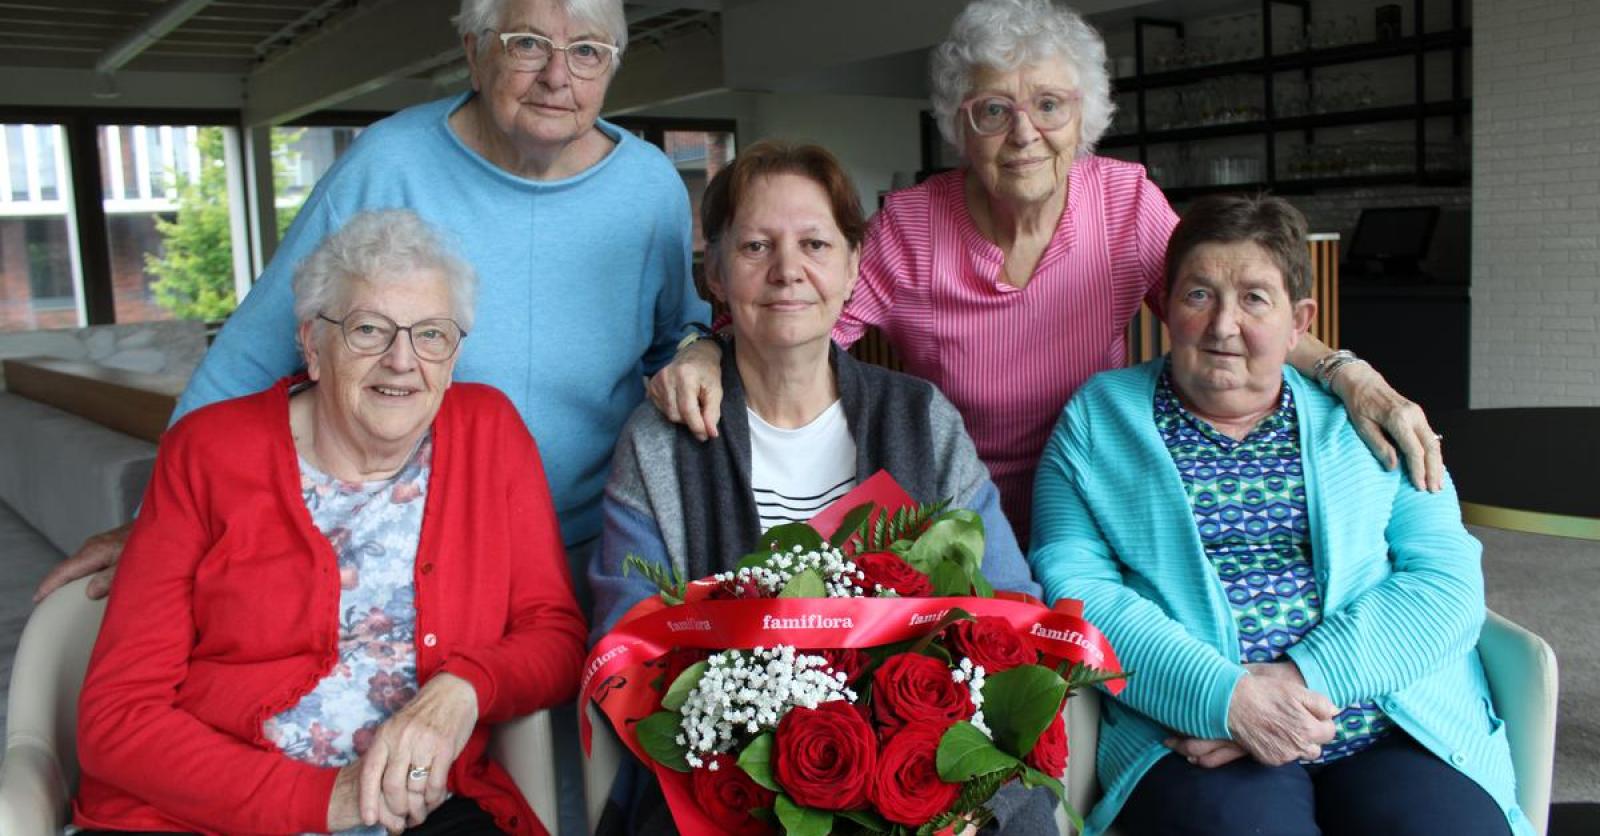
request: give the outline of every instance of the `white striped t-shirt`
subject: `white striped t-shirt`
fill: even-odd
[[[792,429],[773,427],[752,410],[747,408],[751,435],[752,485],[755,503],[763,531],[779,524],[808,521],[833,501],[849,492],[855,486],[856,450],[840,401],[835,402],[805,426]]]

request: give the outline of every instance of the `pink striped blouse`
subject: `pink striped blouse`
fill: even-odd
[[[860,280],[833,333],[835,341],[849,347],[871,326],[879,327],[899,352],[909,372],[935,383],[959,410],[1000,491],[1008,519],[1024,543],[1029,533],[1034,473],[1045,442],[1069,398],[1093,373],[1125,365],[1127,327],[1143,299],[1160,311],[1166,243],[1177,218],[1164,197],[1138,164],[1085,155],[1070,169],[1068,206],[1027,287],[1020,290],[1001,280],[1002,250],[980,235],[964,204],[962,170],[940,174],[913,188],[893,193],[871,223],[862,256]]]

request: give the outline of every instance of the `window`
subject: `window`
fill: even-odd
[[[272,129],[271,141],[274,164],[275,200],[278,233],[281,237],[302,204],[320,179],[344,153],[364,128],[358,127],[345,127],[306,126],[302,127],[276,127]]]
[[[108,125],[99,130],[103,178],[103,200],[110,254],[113,304],[117,323],[171,319],[222,320],[236,307],[238,279],[247,262],[236,254],[234,200],[239,178],[230,170],[228,145],[235,141],[233,129],[212,125]]]
[[[711,179],[735,158],[735,135],[730,131],[686,131],[668,130],[663,132],[663,148],[683,179],[690,195],[693,224],[694,252],[699,253],[705,250],[705,241],[701,227],[700,212],[703,195]]]
[[[694,229],[693,233],[694,253],[699,254],[705,250],[704,236],[700,228],[700,209],[704,192],[711,178],[732,161],[736,153],[736,124],[729,120],[665,119],[623,117],[614,120],[615,124],[662,148],[674,165],[683,179],[690,198]]]
[[[50,124],[4,124],[0,144],[0,332],[75,327],[84,323],[75,235],[61,125]]]

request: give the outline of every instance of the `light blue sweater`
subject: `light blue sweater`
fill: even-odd
[[[1108,827],[1143,774],[1168,751],[1160,742],[1172,732],[1210,739],[1232,738],[1226,721],[1233,688],[1243,674],[1233,616],[1199,538],[1180,476],[1152,421],[1154,391],[1163,360],[1094,376],[1069,403],[1042,456],[1037,482],[1030,561],[1050,603],[1064,597],[1083,599],[1086,617],[1103,631],[1132,675],[1119,699],[1105,701],[1096,768],[1105,795],[1088,816],[1086,834],[1094,836]],[[1324,597],[1324,619],[1289,652],[1311,688],[1340,706],[1374,698],[1405,732],[1483,787],[1504,810],[1515,834],[1533,834],[1516,802],[1513,768],[1502,722],[1495,716],[1475,644],[1485,616],[1479,545],[1462,527],[1453,484],[1436,495],[1414,490],[1399,471],[1385,471],[1364,446],[1337,401],[1287,367],[1284,374],[1298,407],[1316,577]]]
[[[318,183],[254,288],[224,327],[182,396],[172,420],[207,403],[259,391],[303,365],[295,343],[291,280],[295,267],[322,239],[363,209],[410,208],[446,232],[479,275],[476,323],[461,348],[455,379],[492,384],[512,399],[539,445],[567,544],[599,535],[600,501],[611,453],[624,422],[644,396],[642,378],[668,362],[685,323],[709,316],[690,279],[691,222],[687,192],[673,166],[657,148],[603,121],[599,127],[618,144],[604,160],[570,179],[540,182],[516,177],[496,167],[464,145],[448,127],[448,116],[465,102],[468,94],[407,109],[368,128]]]

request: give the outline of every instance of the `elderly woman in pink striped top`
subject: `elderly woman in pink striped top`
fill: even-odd
[[[871,326],[882,329],[912,373],[934,382],[958,408],[1001,493],[1005,512],[1018,533],[1029,531],[1034,472],[1044,444],[1067,399],[1094,373],[1124,365],[1126,328],[1143,301],[1164,316],[1164,252],[1177,216],[1140,166],[1092,154],[1113,113],[1103,41],[1076,13],[1049,0],[972,0],[932,58],[933,105],[943,136],[962,152],[964,165],[892,195],[872,221],[861,257],[860,280],[832,335],[840,345],[850,346]],[[1409,460],[1413,482],[1437,491],[1442,477],[1438,443],[1419,408],[1396,393],[1370,366],[1330,357],[1326,345],[1304,338],[1290,361],[1304,372],[1342,370],[1332,381],[1373,453],[1392,467],[1397,455],[1383,434],[1391,435]],[[686,345],[675,362],[650,382],[650,397],[669,419],[682,422],[702,439],[716,431],[721,395],[715,342]]]

